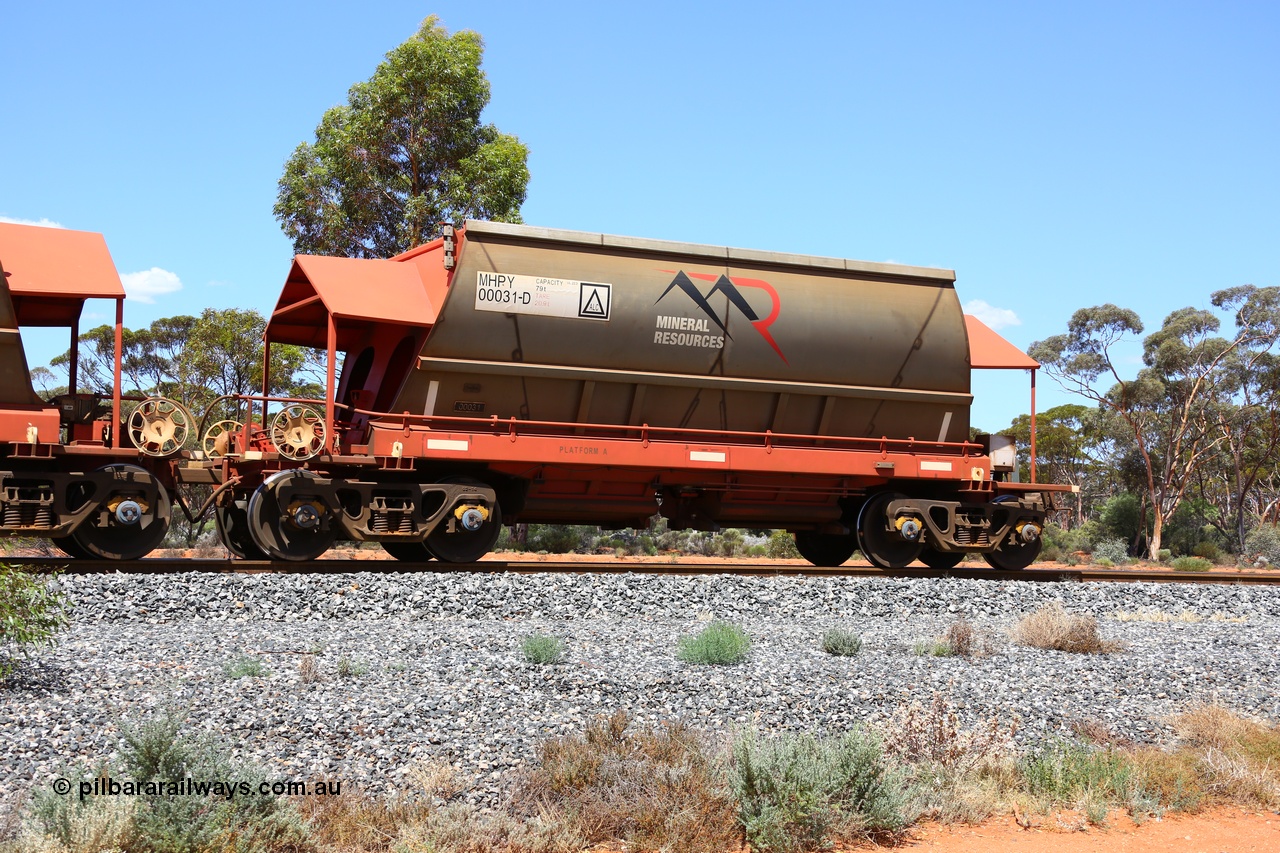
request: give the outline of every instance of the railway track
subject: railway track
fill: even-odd
[[[407,562],[386,560],[356,560],[336,559],[293,562],[184,558],[149,558],[129,562],[37,557],[5,558],[4,563],[37,572],[161,574],[192,572],[243,574],[286,573],[327,573],[370,572],[385,573],[419,571],[443,573],[486,572],[612,574],[635,573],[669,575],[729,574],[756,576],[939,578],[1053,582],[1127,582],[1257,585],[1280,585],[1280,572],[1235,571],[1194,573],[1163,570],[1088,567],[1036,568],[1014,571],[959,566],[945,571],[919,566],[887,571],[859,563],[830,568],[790,563],[669,563],[613,561],[601,562],[555,560],[490,560],[474,563]]]

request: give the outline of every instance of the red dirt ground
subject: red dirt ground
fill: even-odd
[[[1029,830],[1020,826],[1012,815],[996,818],[979,825],[951,825],[923,824],[913,829],[908,839],[892,849],[913,852],[944,851],[948,853],[1125,853],[1277,853],[1280,849],[1280,816],[1270,811],[1258,812],[1228,806],[1196,815],[1171,815],[1136,826],[1126,815],[1113,814],[1106,828],[1088,827],[1082,817],[1069,813],[1052,816],[1032,816]],[[869,845],[845,850],[885,849]]]

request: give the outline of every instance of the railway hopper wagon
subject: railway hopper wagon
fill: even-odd
[[[784,528],[794,532],[800,553],[817,565],[839,565],[858,549],[878,567],[901,567],[915,560],[946,568],[977,552],[998,568],[1025,568],[1038,554],[1044,517],[1059,486],[1008,482],[1014,450],[1001,438],[970,441],[970,334],[949,271],[472,221],[392,260],[297,256],[267,328],[266,345],[297,344],[328,350],[330,405],[255,397],[238,416],[205,415],[200,452],[176,470],[180,482],[214,486],[218,527],[228,548],[242,556],[312,560],[338,539],[378,542],[397,559],[471,562],[490,552],[504,523],[538,522],[641,526],[657,511],[676,529]]]

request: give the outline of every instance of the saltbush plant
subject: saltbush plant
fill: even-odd
[[[751,645],[751,640],[744,630],[733,624],[720,619],[712,622],[696,635],[679,637],[677,658],[686,663],[704,665],[728,665],[742,662],[746,657]]]
[[[536,665],[553,665],[562,663],[565,659],[567,654],[567,645],[562,639],[545,635],[535,634],[523,638],[521,642],[521,650],[524,658],[528,663]]]
[[[267,851],[304,849],[306,829],[288,800],[260,793],[260,784],[267,778],[255,768],[234,765],[226,758],[227,750],[210,740],[183,734],[181,716],[166,710],[133,727],[124,727],[118,748],[121,764],[116,768],[101,767],[92,772],[66,772],[73,792],[66,796],[52,790],[37,790],[30,811],[30,819],[22,849],[98,850],[115,849],[153,853],[194,853],[208,850]],[[81,783],[92,785],[93,781],[157,785],[156,796],[77,796]],[[211,786],[206,794],[187,788],[185,783]],[[214,785],[235,785],[234,791],[214,789]],[[182,794],[175,789],[182,782]]]
[[[837,656],[854,656],[860,652],[862,645],[862,640],[859,635],[849,630],[836,628],[825,631],[822,638],[822,648],[826,653]]]
[[[18,667],[15,654],[27,657],[33,647],[52,646],[54,637],[69,621],[65,596],[57,586],[56,577],[41,577],[4,564],[0,564],[0,680],[9,675]]]
[[[1116,538],[1106,538],[1098,541],[1093,547],[1092,555],[1095,563],[1102,564],[1103,559],[1109,561],[1109,565],[1122,565],[1126,563],[1128,558],[1127,546],[1123,539]]]
[[[1280,566],[1280,526],[1272,524],[1260,524],[1251,531],[1245,538],[1244,556],[1250,563],[1263,562],[1272,566]]]
[[[739,802],[740,819],[752,850],[785,853],[827,848],[833,841],[900,831],[911,822],[903,777],[886,757],[879,738],[864,730],[856,729],[839,738],[820,739],[804,735],[765,740],[750,732],[739,736],[733,746],[731,784]]]

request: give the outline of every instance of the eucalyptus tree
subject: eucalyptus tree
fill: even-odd
[[[1110,304],[1078,310],[1069,321],[1067,333],[1033,344],[1029,353],[1043,364],[1046,372],[1065,388],[1090,400],[1120,420],[1141,461],[1145,495],[1154,515],[1148,553],[1154,558],[1161,549],[1163,530],[1178,509],[1202,467],[1214,461],[1229,433],[1222,427],[1236,416],[1230,400],[1238,391],[1240,366],[1256,365],[1275,346],[1280,330],[1276,288],[1256,288],[1249,286],[1220,291],[1211,296],[1215,308],[1234,312],[1235,331],[1231,339],[1218,335],[1221,323],[1212,311],[1187,307],[1170,313],[1160,328],[1143,339],[1143,367],[1133,378],[1122,377],[1116,349],[1145,331],[1136,312]]]
[[[528,184],[527,146],[480,119],[490,99],[490,85],[481,65],[484,50],[482,38],[471,30],[449,34],[434,16],[427,18],[414,36],[387,54],[370,79],[350,87],[348,103],[325,111],[312,143],[301,143],[289,158],[279,183],[274,212],[297,252],[359,257],[390,257],[436,237],[440,223],[458,223],[468,217],[518,223]]]

